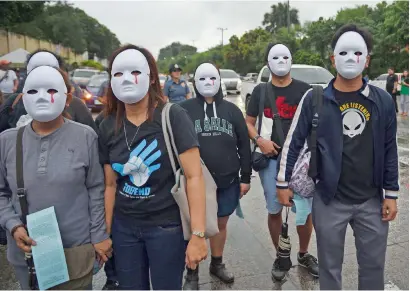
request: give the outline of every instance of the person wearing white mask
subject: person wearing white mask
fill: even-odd
[[[277,199],[275,179],[277,172],[278,157],[283,146],[284,140],[288,133],[298,105],[306,91],[310,88],[310,84],[292,78],[290,74],[292,63],[292,56],[290,51],[284,44],[270,44],[267,48],[265,59],[271,72],[271,82],[258,84],[254,89],[248,107],[246,120],[248,127],[249,137],[253,142],[257,151],[269,158],[267,167],[258,171],[263,187],[268,213],[268,226],[274,247],[278,250],[278,244],[282,226],[282,206]],[[298,258],[299,265],[304,266],[312,276],[318,277],[318,270],[317,259],[307,252],[312,232],[312,222],[310,214],[305,217],[305,224],[297,225],[297,231],[300,239]],[[278,251],[274,262],[271,273],[273,279],[279,281],[284,279],[288,270],[281,262]],[[264,96],[263,113],[260,109],[260,98],[264,91]],[[256,125],[258,117],[261,116],[261,128],[257,130]],[[307,203],[311,209],[311,198]]]
[[[0,132],[10,128],[17,127],[30,123],[32,119],[26,110],[23,103],[21,92],[17,92],[21,94],[11,94],[0,109]],[[74,83],[70,81],[70,87],[76,89],[72,92],[73,98],[67,110],[71,120],[90,126],[95,130],[97,129],[91,114],[81,99],[82,93],[78,86]],[[39,66],[48,66],[64,70],[64,61],[57,55],[50,51],[40,49],[29,55],[27,59],[27,74],[35,68]],[[25,80],[22,81],[24,87]]]
[[[211,173],[217,185],[218,221],[219,233],[210,239],[211,255],[210,273],[226,283],[234,282],[234,276],[226,267],[222,260],[224,247],[227,235],[227,225],[229,217],[236,209],[240,199],[250,190],[251,164],[251,155],[246,123],[241,110],[231,102],[224,100],[221,88],[221,78],[218,70],[212,63],[203,63],[196,69],[194,77],[194,88],[197,98],[191,99],[180,104],[185,108],[195,125],[195,129],[199,140],[201,157]],[[198,267],[194,270],[188,268],[184,286],[184,290],[198,290]]]
[[[70,280],[55,287],[59,289],[91,289],[93,268],[96,254],[105,262],[111,254],[111,242],[106,231],[104,215],[104,178],[102,168],[99,162],[98,141],[97,135],[90,127],[65,119],[65,112],[71,100],[70,86],[67,75],[60,70],[47,66],[40,66],[30,72],[25,83],[22,100],[27,111],[33,119],[27,126],[6,130],[0,134],[0,225],[7,229],[8,241],[8,260],[14,268],[16,276],[23,290],[30,289],[27,267],[24,257],[24,252],[29,252],[36,243],[28,236],[26,228],[21,219],[22,212],[17,194],[16,153],[16,140],[22,136],[22,159],[27,202],[29,214],[54,206],[63,245],[68,252],[76,256],[75,262],[67,259]]]
[[[104,166],[106,188],[105,193],[106,219],[109,231],[112,235],[115,255],[116,271],[120,289],[131,290],[173,290],[181,290],[185,263],[193,270],[207,255],[207,248],[204,236],[205,226],[205,189],[201,166],[198,141],[193,124],[186,112],[177,103],[170,108],[170,120],[180,160],[187,182],[187,195],[191,216],[191,228],[193,234],[187,245],[184,239],[179,209],[170,191],[175,184],[175,178],[167,150],[162,130],[161,113],[165,103],[161,89],[155,59],[146,49],[131,45],[126,45],[114,52],[109,68],[111,84],[108,88],[105,115],[99,126],[100,154],[100,161]]]
[[[372,38],[370,33],[351,23],[340,28],[336,33],[332,41],[333,54],[330,59],[337,72],[337,77],[328,84],[324,91],[322,107],[317,126],[318,172],[316,179],[316,190],[313,200],[313,222],[316,234],[320,274],[320,288],[326,290],[340,290],[342,286],[342,269],[344,253],[346,229],[349,223],[353,230],[359,268],[358,290],[384,290],[384,270],[389,222],[395,219],[397,212],[397,205],[396,201],[399,188],[398,177],[398,157],[396,137],[397,123],[394,103],[387,92],[369,84],[362,78],[362,71],[369,66]],[[297,110],[282,152],[282,157],[277,179],[278,197],[283,205],[288,205],[292,194],[288,186],[296,160],[313,125],[314,115],[312,108],[312,91],[308,90]]]

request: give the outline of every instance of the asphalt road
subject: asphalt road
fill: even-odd
[[[228,236],[224,259],[226,264],[236,276],[235,283],[227,285],[221,283],[208,272],[209,259],[200,265],[200,289],[205,290],[244,290],[248,289],[279,290],[319,290],[318,281],[310,277],[305,269],[298,267],[296,258],[298,238],[294,225],[295,221],[295,214],[290,215],[290,227],[289,231],[292,245],[292,258],[293,266],[283,282],[277,283],[272,282],[270,272],[275,255],[266,223],[267,215],[262,187],[259,179],[256,174],[252,179],[250,192],[241,201],[245,219],[240,219],[234,215],[230,219],[228,230]],[[409,290],[409,193],[408,144],[409,138],[408,119],[399,118],[398,136],[400,160],[400,199],[398,200],[399,212],[397,219],[390,224],[385,274],[385,290]],[[349,227],[346,235],[345,256],[343,270],[343,289],[357,289],[357,275],[358,271],[353,234]],[[0,289],[10,290],[18,288],[13,274],[6,260],[4,248],[0,248]],[[105,282],[104,272],[100,271],[94,278],[94,289],[100,290]],[[242,97],[230,94],[226,99],[236,104],[243,110],[244,106]],[[316,255],[316,248],[315,235],[313,234],[310,250],[311,254]]]

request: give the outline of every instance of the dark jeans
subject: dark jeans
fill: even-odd
[[[118,280],[117,279],[115,267],[115,256],[113,252],[113,256],[105,263],[104,268],[105,273],[108,280],[113,282]]]
[[[124,216],[114,215],[112,232],[117,278],[120,284],[119,289],[126,290],[150,290],[150,279],[153,290],[181,290],[185,261],[185,249],[186,245],[183,236],[182,225],[174,225],[141,227],[135,226],[135,220]]]
[[[392,91],[389,91],[387,92],[391,95],[394,102],[396,113],[398,113],[398,109],[397,98],[397,93],[393,93]]]

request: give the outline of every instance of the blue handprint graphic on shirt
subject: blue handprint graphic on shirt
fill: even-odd
[[[135,186],[139,187],[144,185],[147,181],[152,173],[161,168],[161,164],[160,163],[150,166],[161,156],[161,152],[162,151],[158,150],[150,156],[149,155],[156,149],[158,145],[158,141],[156,140],[152,141],[146,148],[147,141],[145,139],[130,153],[129,160],[124,164],[115,163],[111,166],[115,171],[124,176],[128,175],[131,181]]]

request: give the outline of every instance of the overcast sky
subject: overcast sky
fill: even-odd
[[[175,41],[196,46],[200,52],[221,43],[221,32],[217,27],[228,28],[224,33],[224,43],[226,44],[232,35],[240,36],[247,31],[262,25],[263,14],[270,11],[270,6],[281,1],[151,1],[73,1],[75,6],[80,8],[106,26],[116,34],[121,43],[130,43],[142,46],[148,49],[157,57],[160,49]],[[373,6],[382,1],[353,1],[347,0],[341,1],[337,0],[317,1],[298,1],[290,0],[290,6],[299,10],[299,18],[301,22],[317,20],[321,16],[327,18],[336,15],[337,11],[344,7],[353,7],[357,5],[366,4]]]

